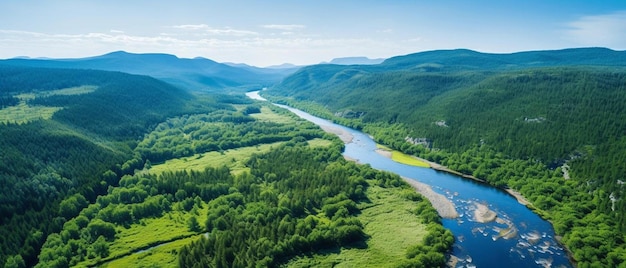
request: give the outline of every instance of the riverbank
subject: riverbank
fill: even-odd
[[[459,215],[454,205],[448,198],[441,194],[436,193],[432,190],[431,186],[406,177],[402,177],[403,180],[410,185],[419,193],[428,199],[432,205],[441,217],[450,219],[457,218]],[[386,148],[383,147],[376,149],[377,153],[393,160],[392,156],[393,152]],[[395,160],[393,161],[400,162]]]
[[[451,169],[447,167],[420,157],[414,156],[410,156],[413,158],[421,162],[425,163],[431,168],[435,170],[444,172],[456,175],[465,178],[474,180],[479,182],[488,184],[488,182],[482,179],[477,178],[471,175],[465,174]],[[522,194],[512,189],[508,188],[501,188],[516,199],[519,203],[525,206],[532,206],[532,203],[527,200]],[[389,149],[381,145],[377,145],[378,149],[375,149],[377,153],[391,159],[395,161],[392,156],[393,156],[393,152]]]
[[[332,126],[324,125],[320,125],[320,126],[325,132],[337,135],[345,144],[352,142],[353,138],[353,135],[341,128]]]
[[[432,205],[437,211],[439,215],[443,218],[453,219],[459,217],[459,214],[456,209],[453,203],[447,198],[443,195],[435,192],[432,190],[431,186],[406,177],[402,177],[404,181],[410,185],[419,193],[428,199]]]

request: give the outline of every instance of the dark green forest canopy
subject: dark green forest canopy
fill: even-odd
[[[0,96],[11,101],[3,102],[3,108],[10,108],[21,102],[15,97],[21,94],[29,94],[35,97],[24,99],[25,105],[35,107],[61,107],[49,120],[37,120],[26,123],[0,123],[0,191],[4,193],[0,197],[0,236],[5,237],[0,244],[1,249],[0,264],[9,256],[20,254],[28,265],[34,264],[39,249],[48,233],[57,232],[67,218],[59,214],[59,202],[68,196],[78,194],[92,201],[111,184],[116,184],[115,179],[105,175],[105,171],[112,170],[120,174],[129,171],[123,169],[122,164],[133,156],[132,150],[140,138],[158,123],[172,116],[218,109],[229,104],[219,104],[214,100],[203,100],[202,104],[191,94],[151,77],[132,75],[115,72],[17,67],[0,65]],[[89,86],[96,90],[73,95],[54,95],[47,92],[82,86]]]
[[[609,266],[626,261],[623,233],[626,229],[624,181],[626,150],[622,150],[626,134],[626,52],[591,48],[506,54],[487,54],[466,50],[434,51],[392,58],[379,65],[371,66],[351,66],[321,65],[304,68],[263,93],[272,100],[289,104],[346,125],[367,131],[379,141],[400,150],[418,155],[486,180],[494,185],[518,189],[554,224],[557,231],[582,265],[594,263]],[[568,171],[569,179],[564,178],[563,170]]]

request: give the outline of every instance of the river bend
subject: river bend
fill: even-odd
[[[377,153],[375,142],[365,133],[339,125],[287,106],[278,105],[289,110],[297,115],[322,127],[330,127],[348,132],[354,137],[345,144],[344,156],[377,169],[388,171],[430,185],[435,192],[445,195],[454,205],[459,214],[458,218],[441,220],[444,226],[452,231],[455,237],[452,253],[456,267],[572,267],[565,251],[556,240],[554,231],[550,223],[540,217],[503,190],[455,175],[426,168],[410,166],[395,162],[388,158]],[[495,212],[496,216],[494,220],[484,222],[475,217],[476,211],[484,211]],[[248,97],[259,100],[266,100],[259,96],[257,92],[248,92]]]

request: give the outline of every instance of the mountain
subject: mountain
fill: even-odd
[[[464,49],[431,51],[390,58],[377,65],[336,65],[324,64],[305,67],[264,92],[264,96],[273,101],[286,103],[351,126],[364,129],[379,141],[399,150],[412,153],[482,179],[494,185],[519,191],[551,222],[580,266],[593,265],[612,267],[626,263],[626,246],[624,234],[626,230],[626,196],[623,173],[626,168],[626,52],[600,48],[578,48],[574,49],[497,54],[483,53]]]
[[[385,59],[380,58],[374,59],[370,59],[366,57],[343,57],[341,58],[336,58],[331,60],[329,64],[348,65],[369,65],[378,64],[382,63]]]
[[[466,50],[451,50],[426,52],[391,58],[378,65],[330,65],[326,64],[304,67],[266,92],[271,95],[284,96],[299,100],[314,101],[336,113],[352,111],[364,122],[407,123],[421,137],[433,138],[440,134],[438,129],[432,127],[432,122],[443,120],[457,125],[449,128],[458,132],[443,139],[435,139],[434,144],[447,149],[463,149],[479,139],[496,140],[499,133],[512,133],[507,137],[520,143],[526,143],[530,140],[539,140],[557,147],[552,150],[541,150],[545,145],[527,145],[523,151],[501,149],[508,154],[523,158],[531,157],[550,162],[559,162],[575,150],[577,145],[593,136],[593,143],[599,143],[613,135],[619,135],[625,125],[620,121],[611,124],[615,127],[612,133],[604,128],[600,134],[591,119],[601,114],[599,121],[606,121],[601,118],[620,118],[622,109],[618,101],[614,106],[605,100],[623,100],[621,83],[626,84],[622,75],[626,70],[626,52],[599,48],[585,48],[551,51],[538,51],[507,54],[489,54]],[[566,130],[567,142],[557,142],[544,132],[532,132],[525,136],[515,136],[511,129],[518,126],[509,124],[497,125],[489,123],[493,129],[480,127],[488,118],[492,121],[511,122],[519,118],[548,118],[551,133],[557,129]],[[585,107],[576,106],[576,110],[565,110],[563,103],[582,103],[574,97],[587,98]],[[537,128],[532,125],[524,125],[523,128]]]
[[[95,57],[72,59],[7,59],[0,62],[6,64],[18,66],[83,69],[92,69],[124,72],[133,74],[148,75],[187,89],[196,91],[208,89],[237,88],[256,88],[269,85],[279,81],[294,70],[288,70],[278,71],[270,69],[251,67],[236,67],[220,63],[204,58],[183,59],[170,54],[135,54],[122,51],[118,51]]]
[[[265,68],[270,69],[291,69],[293,68],[298,69],[302,67],[302,66],[295,65],[290,63],[285,63],[278,65],[274,65],[265,67]]]
[[[444,50],[440,50],[423,52],[389,58],[382,63],[381,67],[387,69],[396,69],[430,71],[439,70],[491,70],[514,69],[534,67],[563,66],[576,66],[580,65],[591,66],[623,66],[626,59],[626,54],[622,51],[616,51],[605,48],[573,48],[569,49],[544,51],[530,51],[506,54],[483,53],[466,49]]]

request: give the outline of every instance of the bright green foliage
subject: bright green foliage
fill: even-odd
[[[602,49],[573,49],[560,51],[534,52],[499,55],[460,50],[426,53],[393,58],[378,66],[315,66],[302,69],[273,88],[264,92],[266,98],[294,106],[345,125],[362,129],[375,137],[377,141],[397,150],[422,157],[487,181],[495,186],[512,188],[519,191],[531,202],[538,213],[552,222],[556,230],[581,266],[593,265],[612,266],[625,264],[626,229],[624,180],[626,112],[626,73],[620,60],[626,54]],[[569,180],[561,167],[565,162],[569,167]],[[415,146],[408,140],[421,143]]]
[[[252,173],[239,175],[235,180],[235,185],[228,195],[221,196],[210,202],[206,226],[210,232],[206,238],[202,238],[181,249],[179,257],[180,267],[223,267],[274,266],[287,261],[294,256],[311,252],[355,246],[367,240],[361,221],[356,216],[360,211],[358,204],[367,200],[365,192],[368,185],[365,179],[390,187],[406,186],[399,177],[375,171],[370,168],[342,160],[339,155],[322,148],[307,148],[305,143],[299,143],[294,146],[282,146],[270,152],[252,157],[248,162]],[[437,265],[442,265],[445,260],[443,254],[451,244],[446,242],[444,247],[434,248],[441,260]],[[453,238],[441,229],[432,235]],[[440,245],[434,238],[432,245]],[[435,210],[431,209],[423,212],[428,213]]]
[[[298,128],[293,125],[281,125],[271,122],[258,121],[254,118],[242,113],[225,110],[217,112],[168,119],[167,121],[158,125],[154,131],[144,138],[137,147],[137,151],[154,163],[174,158],[178,158],[211,151],[222,151],[237,148],[290,140],[295,136],[301,136],[307,140],[322,137],[323,133],[311,123],[300,120]]]
[[[14,255],[16,256],[11,256],[8,258],[7,259],[4,266],[6,268],[25,268],[26,266],[26,265],[21,255]]]

